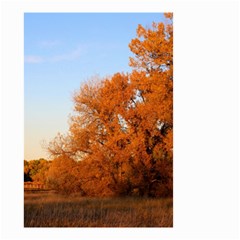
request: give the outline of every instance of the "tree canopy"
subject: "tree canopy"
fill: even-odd
[[[137,37],[130,42],[129,47],[135,57],[130,58],[131,73],[117,73],[112,76],[100,80],[94,79],[84,84],[74,95],[74,112],[70,119],[69,131],[66,135],[58,134],[54,140],[49,143],[48,150],[55,159],[49,170],[54,180],[54,186],[60,189],[65,185],[68,192],[77,191],[85,195],[101,196],[132,195],[136,194],[150,196],[172,196],[173,182],[173,31],[172,14],[168,12],[164,23],[153,23],[151,28],[145,28],[139,24],[137,31]]]

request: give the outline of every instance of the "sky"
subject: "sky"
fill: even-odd
[[[47,143],[53,139],[58,133],[66,133],[69,127],[68,122],[69,117],[73,112],[73,104],[72,97],[74,92],[78,90],[83,83],[96,76],[103,78],[118,72],[131,72],[129,65],[129,58],[132,54],[128,46],[131,40],[136,37],[136,31],[138,24],[149,28],[153,22],[159,22],[163,21],[163,13],[25,13],[24,16],[24,156],[25,160],[30,160],[42,158],[48,159],[48,153],[42,146],[44,142]]]

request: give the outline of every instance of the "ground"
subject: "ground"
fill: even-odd
[[[27,227],[173,227],[173,200],[170,198],[135,198],[131,197],[113,198],[89,198],[77,196],[66,196],[58,194],[54,192],[40,191],[33,192],[29,191],[24,193],[24,226]]]

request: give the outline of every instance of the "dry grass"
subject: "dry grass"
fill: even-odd
[[[24,226],[27,227],[173,227],[173,203],[172,199],[161,199],[135,198],[86,198],[75,196],[65,196],[50,192],[37,192],[33,193],[29,192],[25,192],[24,213]]]

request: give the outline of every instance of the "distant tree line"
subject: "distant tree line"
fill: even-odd
[[[48,170],[52,162],[53,161],[48,161],[42,158],[41,158],[37,160],[32,160],[28,161],[24,160],[24,182],[26,182],[31,181],[29,182],[35,181],[39,182],[46,183],[47,180]]]

